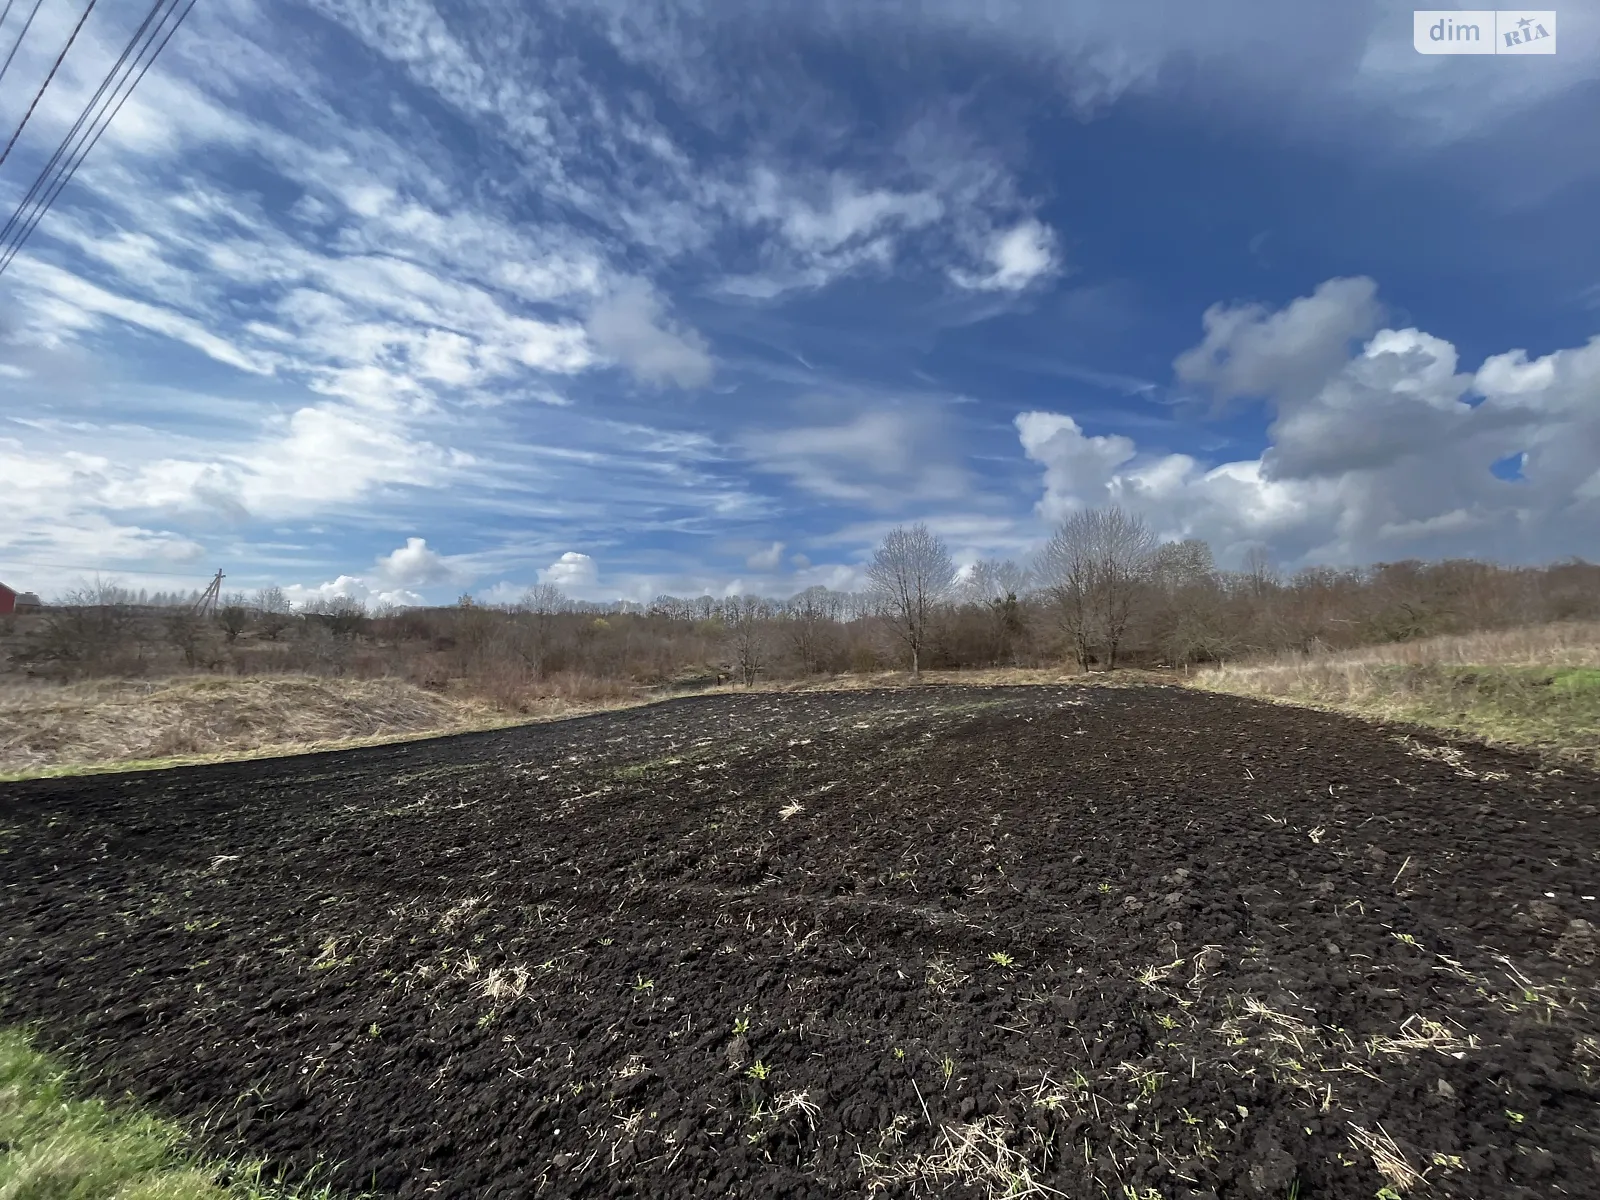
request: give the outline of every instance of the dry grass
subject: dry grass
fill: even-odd
[[[1206,670],[1191,679],[1194,686],[1442,728],[1498,744],[1528,746],[1565,758],[1600,763],[1600,623],[1573,622],[1429,639],[1328,654],[1295,654]]]
[[[491,728],[635,703],[642,699],[626,688],[608,687],[595,696],[571,685],[524,699],[516,711],[481,697],[437,693],[402,681],[330,679],[301,676],[234,677],[198,676],[155,681],[95,681],[69,685],[16,684],[0,689],[0,779],[73,772],[91,769],[125,769],[301,752]]]
[[[309,752],[504,727],[694,695],[783,691],[848,691],[872,688],[952,685],[1007,686],[1069,683],[1124,686],[1173,678],[1140,671],[1082,674],[1058,669],[1011,668],[963,671],[889,672],[758,683],[750,688],[734,683],[657,692],[625,682],[564,673],[531,685],[514,677],[476,679],[469,689],[442,692],[397,679],[363,679],[297,675],[228,676],[198,675],[155,680],[99,680],[63,685],[36,682],[0,684],[0,780],[95,771],[140,769]]]

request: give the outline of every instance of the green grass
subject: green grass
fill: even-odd
[[[1199,686],[1436,728],[1465,735],[1493,745],[1529,748],[1560,758],[1600,765],[1600,667],[1584,666],[1494,664],[1338,662],[1243,667],[1196,677]]]
[[[1600,667],[1440,666],[1422,669],[1418,677],[1400,681],[1399,709],[1421,723],[1454,728],[1493,743],[1527,746],[1592,761],[1600,759]]]
[[[137,1109],[74,1096],[68,1071],[33,1047],[27,1033],[17,1029],[0,1029],[0,1200],[325,1200],[333,1194],[325,1188],[287,1189],[269,1181],[263,1163],[228,1164],[201,1158],[192,1148],[181,1126]]]

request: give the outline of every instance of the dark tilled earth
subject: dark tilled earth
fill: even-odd
[[[0,1021],[33,1023],[100,1094],[136,1096],[204,1131],[212,1150],[263,1155],[295,1175],[315,1166],[342,1189],[408,1196],[972,1196],[1361,1198],[1600,1196],[1596,996],[1600,777],[1330,716],[1169,688],[1059,688],[718,696],[512,731],[288,760],[0,787]]]

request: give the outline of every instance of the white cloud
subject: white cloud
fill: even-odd
[[[334,580],[311,586],[293,584],[283,587],[284,595],[293,606],[300,608],[319,601],[342,599],[354,600],[369,606],[399,607],[424,605],[426,601],[422,595],[412,590],[403,588],[375,589],[364,578],[341,575]]]
[[[380,558],[377,563],[377,574],[390,585],[412,587],[451,582],[455,577],[455,572],[440,554],[429,548],[425,539],[420,537],[408,537],[405,545]]]
[[[966,471],[952,460],[943,442],[936,413],[903,409],[867,411],[844,423],[746,431],[741,440],[748,459],[760,470],[785,477],[812,494],[833,501],[891,508],[910,502],[960,498],[971,488]]]
[[[598,564],[588,555],[573,551],[567,551],[562,554],[558,560],[538,572],[539,581],[557,586],[573,594],[593,589],[598,583]]]
[[[961,287],[977,290],[1018,292],[1055,273],[1058,268],[1055,236],[1049,226],[1030,218],[1010,229],[993,233],[986,250],[988,272],[978,273],[958,269],[951,272],[951,278]]]
[[[702,387],[711,380],[714,365],[701,335],[667,319],[661,299],[645,281],[629,280],[598,305],[589,316],[588,333],[599,350],[622,363],[637,379],[650,384],[672,383],[683,388]]]
[[[1312,296],[1299,298],[1275,313],[1260,305],[1213,305],[1203,314],[1204,337],[1201,343],[1180,355],[1173,364],[1180,381],[1207,385],[1219,399],[1276,395],[1298,396],[1319,386],[1348,359],[1350,343],[1375,329],[1383,313],[1376,300],[1376,283],[1367,277],[1331,279],[1317,286]]]
[[[775,569],[781,561],[785,544],[781,541],[775,541],[766,548],[751,554],[746,559],[746,565],[753,570],[768,571]]]
[[[1371,281],[1332,280],[1281,310],[1213,308],[1206,313],[1204,342],[1178,359],[1180,375],[1212,384],[1220,396],[1263,395],[1272,407],[1271,442],[1260,458],[1207,466],[1188,454],[1147,454],[1126,436],[1088,438],[1071,418],[1055,413],[1023,413],[1016,422],[1025,455],[1046,469],[1039,514],[1053,521],[1078,506],[1118,501],[1144,514],[1165,537],[1205,536],[1227,557],[1267,542],[1287,561],[1367,562],[1400,556],[1476,555],[1523,561],[1563,556],[1591,542],[1600,509],[1600,339],[1532,361],[1520,350],[1488,358],[1475,373],[1460,373],[1454,345],[1416,329],[1380,329],[1351,353],[1346,340],[1378,311]],[[1493,462],[1521,454],[1523,480],[1513,483],[1492,476]]]

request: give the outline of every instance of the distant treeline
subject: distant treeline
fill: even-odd
[[[1576,559],[1541,567],[1507,567],[1475,560],[1403,561],[1358,568],[1311,567],[1284,574],[1258,554],[1241,570],[1218,569],[1209,546],[1196,540],[1158,544],[1138,520],[1114,509],[1075,514],[1033,563],[983,561],[958,571],[940,540],[920,525],[891,532],[868,567],[869,589],[850,593],[814,587],[789,596],[660,596],[647,604],[578,602],[551,585],[537,585],[513,604],[487,605],[464,595],[452,606],[372,610],[356,599],[335,597],[295,608],[277,587],[225,599],[213,617],[192,612],[197,595],[134,593],[105,582],[69,594],[37,616],[16,619],[4,633],[5,670],[55,678],[146,675],[187,669],[246,673],[295,672],[403,677],[431,687],[473,689],[506,701],[587,680],[646,685],[925,668],[1203,664],[1291,650],[1309,652],[1565,620],[1600,620],[1600,566]]]

